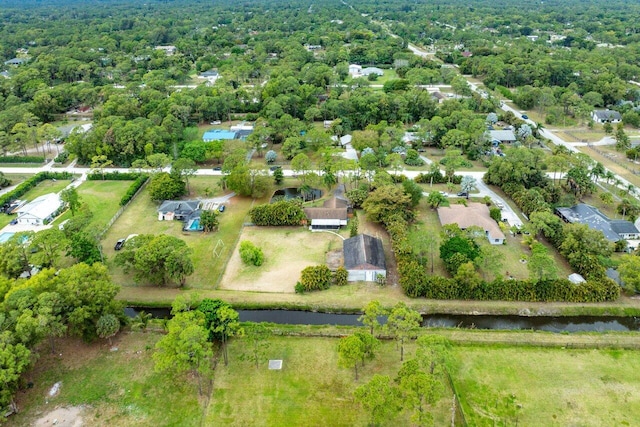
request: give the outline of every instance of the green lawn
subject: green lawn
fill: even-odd
[[[570,426],[635,425],[640,418],[640,377],[636,374],[640,368],[639,351],[608,350],[579,350],[527,348],[455,346],[456,366],[452,374],[464,408],[468,424],[475,426],[514,425],[531,426]]]
[[[90,207],[93,217],[87,228],[92,229],[103,230],[111,219],[120,208],[120,200],[132,183],[132,181],[84,181],[78,188],[78,193],[81,199],[81,203],[86,204]],[[71,218],[71,213],[68,209],[63,215],[56,220],[55,224],[59,224],[67,219]]]
[[[252,204],[252,199],[234,197],[227,204],[227,209],[220,217],[219,231],[206,234],[199,232],[190,233],[182,231],[183,222],[177,221],[157,221],[157,210],[158,204],[150,200],[148,190],[145,188],[106,233],[103,239],[104,254],[109,258],[108,267],[116,282],[123,285],[133,285],[133,279],[131,275],[127,275],[118,267],[114,265],[113,260],[115,253],[113,246],[118,239],[125,238],[131,234],[168,234],[183,239],[193,250],[193,260],[196,272],[187,279],[187,286],[197,288],[211,288],[215,287],[223,271],[231,250],[235,247],[235,243],[241,227]],[[202,177],[191,178],[192,197],[215,197],[223,194],[218,185],[219,177]],[[208,196],[194,192],[198,189],[210,188],[212,192]],[[214,256],[214,250],[218,244],[219,255]]]
[[[161,333],[121,333],[114,339],[113,345],[118,351],[109,351],[110,346],[103,340],[90,344],[85,343],[78,339],[59,340],[55,355],[51,355],[45,344],[33,371],[26,374],[25,378],[34,384],[33,388],[17,394],[18,405],[22,411],[8,419],[7,426],[34,425],[35,420],[57,407],[84,406],[82,417],[85,425],[96,426],[199,426],[203,403],[198,401],[198,393],[195,381],[175,380],[154,372],[151,357],[155,343],[161,338]],[[48,392],[57,381],[61,383],[59,394],[54,397],[48,397]]]

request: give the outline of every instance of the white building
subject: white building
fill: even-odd
[[[58,194],[50,193],[45,195],[38,197],[31,202],[19,208],[17,212],[18,216],[17,220],[19,224],[44,225],[52,221],[57,213],[61,210],[63,204]]]

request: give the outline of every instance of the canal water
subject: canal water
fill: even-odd
[[[640,317],[569,316],[565,317],[538,316],[534,317],[491,315],[464,315],[432,314],[423,316],[423,327],[448,327],[471,328],[489,330],[537,330],[555,332],[594,332],[617,331],[640,331]],[[362,325],[358,320],[359,314],[342,314],[287,310],[238,310],[240,321],[267,322],[278,324],[337,325],[357,326]],[[128,307],[124,310],[126,315],[133,317],[140,311],[144,311],[157,318],[170,318],[170,309],[163,308]],[[381,318],[381,324],[386,319]]]

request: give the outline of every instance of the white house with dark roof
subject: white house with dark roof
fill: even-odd
[[[361,234],[343,241],[344,268],[348,271],[348,281],[365,281],[376,282],[378,275],[386,277],[386,264],[383,246],[381,240],[369,235]]]
[[[176,220],[185,221],[191,217],[200,209],[201,202],[197,200],[178,201],[172,200],[164,200],[158,209],[158,220],[169,220],[167,221]]]
[[[618,123],[622,121],[622,115],[617,111],[606,109],[604,110],[594,110],[591,116],[594,122],[602,124],[607,123]]]
[[[45,225],[52,221],[55,216],[63,207],[63,203],[58,194],[54,193],[50,193],[38,197],[32,201],[20,207],[17,211],[18,216],[17,219],[18,224],[41,225]]]

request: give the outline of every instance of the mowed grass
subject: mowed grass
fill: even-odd
[[[636,375],[640,367],[640,355],[639,351],[619,350],[581,350],[462,346],[453,348],[457,366],[451,373],[462,402],[468,424],[475,426],[513,425],[532,426],[569,426],[636,425],[640,417],[640,376]]]
[[[103,339],[90,345],[78,339],[58,340],[56,354],[50,355],[48,345],[43,346],[40,358],[36,363],[34,370],[25,375],[25,380],[33,382],[34,387],[16,395],[21,412],[9,418],[6,426],[18,426],[33,425],[34,421],[57,407],[84,405],[81,416],[86,426],[199,426],[202,413],[202,404],[199,400],[196,380],[182,378],[178,380],[154,372],[154,365],[151,358],[155,344],[163,335],[156,333],[120,333],[114,338],[113,345],[118,351],[110,351],[110,346]],[[57,382],[61,383],[59,394],[53,397],[48,396],[49,389]]]
[[[115,265],[113,259],[116,253],[113,248],[117,240],[133,234],[167,234],[184,240],[193,251],[194,274],[187,278],[187,286],[194,288],[213,288],[220,279],[231,251],[235,246],[236,241],[245,218],[252,204],[252,199],[234,197],[226,203],[227,209],[219,216],[220,222],[219,230],[213,233],[187,232],[182,231],[183,223],[179,221],[157,221],[157,204],[150,199],[148,188],[144,188],[125,211],[106,233],[103,240],[104,253],[108,258],[108,264],[109,270],[116,283],[127,286],[135,284],[132,274],[125,274],[121,268]],[[222,195],[217,184],[218,177],[198,177],[199,179],[192,179],[194,188],[205,185],[217,191],[214,195]],[[215,256],[213,250],[218,247]],[[208,179],[209,183],[201,182]]]
[[[216,369],[214,388],[204,425],[250,426],[366,426],[369,420],[367,412],[354,400],[353,393],[357,387],[369,381],[374,374],[388,375],[394,379],[401,365],[398,351],[393,342],[383,342],[374,360],[367,361],[364,367],[359,367],[360,379],[355,382],[353,369],[338,367],[337,338],[274,337],[270,338],[265,360],[256,368],[252,362],[240,360],[240,355],[250,347],[242,340],[233,340],[229,346],[230,363],[226,367],[220,363]],[[446,425],[450,417],[451,396],[447,393],[436,408],[435,425]],[[407,415],[403,414],[397,418],[386,420],[382,425],[411,425]],[[280,371],[267,369],[267,359],[281,359],[284,363]],[[406,359],[410,358],[413,346],[409,346],[405,355]]]
[[[93,216],[88,226],[89,230],[103,230],[111,219],[120,208],[120,200],[132,183],[132,181],[85,181],[77,189],[82,204],[87,204],[93,214]],[[72,217],[70,211],[68,211],[55,221],[58,224]]]

